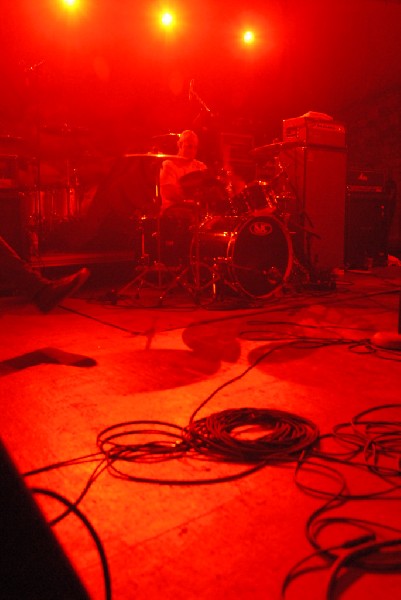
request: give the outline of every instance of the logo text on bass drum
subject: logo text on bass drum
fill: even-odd
[[[249,229],[250,233],[257,236],[266,236],[271,234],[272,230],[272,225],[269,223],[265,221],[260,221],[256,220],[250,224]]]

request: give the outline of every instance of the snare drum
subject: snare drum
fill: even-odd
[[[234,289],[251,297],[263,299],[268,297],[281,288],[289,276],[292,268],[293,253],[290,235],[282,223],[273,216],[249,217],[228,216],[211,218],[202,223],[196,236],[192,241],[190,255],[191,262],[195,265],[197,260],[202,264],[213,268],[217,267],[224,275],[227,281]]]

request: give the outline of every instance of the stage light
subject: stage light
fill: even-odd
[[[76,22],[80,22],[81,18],[87,16],[90,9],[91,5],[94,0],[58,0],[54,5],[55,18],[67,19],[70,23]]]
[[[78,6],[79,0],[62,0],[62,4],[69,8],[75,8]]]
[[[85,5],[86,4],[84,0],[59,0],[59,5],[61,5],[65,12],[71,15],[80,14],[83,12]]]
[[[183,41],[184,37],[188,32],[188,10],[184,7],[176,0],[156,0],[153,4],[148,2],[149,6],[147,9],[152,32],[159,40],[161,39],[171,47]]]
[[[162,25],[167,28],[172,27],[175,21],[174,16],[170,11],[166,11],[162,13],[160,20]]]
[[[255,41],[255,35],[253,31],[249,30],[248,30],[244,32],[243,37],[243,42],[246,44],[250,45],[254,43]]]

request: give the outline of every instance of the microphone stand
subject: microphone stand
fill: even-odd
[[[194,85],[194,80],[191,80],[190,85],[189,99],[191,100],[193,98],[197,101],[206,112],[211,116],[213,116],[211,109],[208,107],[204,101],[196,91],[195,92]]]
[[[43,224],[42,220],[41,199],[40,192],[41,194],[42,176],[41,172],[42,162],[42,142],[41,138],[42,116],[42,107],[41,68],[45,61],[42,60],[37,63],[29,66],[25,66],[24,71],[30,94],[29,98],[32,107],[33,104],[36,113],[34,116],[34,123],[35,130],[33,143],[36,156],[34,158],[34,190],[33,188],[34,199],[33,214],[29,216],[30,223],[29,230],[29,259],[40,255],[40,248],[39,239],[42,233]]]

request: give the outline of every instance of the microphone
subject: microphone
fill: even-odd
[[[194,79],[191,79],[189,85],[189,100],[192,100],[193,95]]]

